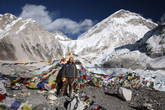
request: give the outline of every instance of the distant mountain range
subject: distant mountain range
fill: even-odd
[[[85,64],[89,66],[117,67],[138,69],[136,68],[145,69],[164,69],[164,62],[165,48],[164,41],[165,33],[165,27],[163,23],[158,25],[150,20],[144,18],[138,14],[128,11],[122,9],[116,12],[93,27],[83,34],[76,40],[71,40],[65,35],[61,32],[56,31],[52,33],[45,30],[37,23],[31,19],[26,19],[18,18],[8,13],[0,16],[0,60],[39,60],[54,59],[58,59],[63,56],[69,51],[73,52],[75,56]]]

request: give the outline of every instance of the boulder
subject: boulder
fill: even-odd
[[[119,90],[119,94],[123,99],[127,101],[131,101],[132,95],[132,91],[129,89],[125,89],[127,88],[120,87]]]

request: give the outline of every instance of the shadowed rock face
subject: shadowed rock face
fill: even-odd
[[[150,57],[153,58],[160,57],[165,55],[165,25],[160,25],[156,27],[145,34],[144,37],[139,40],[134,44],[125,45],[121,47],[118,47],[121,49],[126,48],[132,51],[137,50],[138,50],[143,53],[144,53]]]
[[[0,43],[0,60],[17,60],[17,58],[15,56],[15,49],[13,45],[7,42],[4,41],[6,40],[1,40]]]
[[[155,58],[156,57],[164,56],[165,54],[165,25],[161,25],[157,27],[153,35],[151,36],[150,37],[145,43],[147,44],[146,46],[147,50],[147,54],[151,57]]]

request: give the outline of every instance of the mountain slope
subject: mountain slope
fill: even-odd
[[[121,9],[105,19],[99,23],[97,24],[92,28],[85,33],[80,36],[79,39],[88,38],[88,37],[92,37],[92,35],[99,33],[104,30],[106,29],[104,28],[109,28],[111,25],[111,28],[115,29],[118,28],[123,28],[123,26],[127,26],[125,27],[124,27],[127,32],[127,29],[132,29],[132,27],[135,27],[136,28],[136,24],[137,25],[142,27],[145,26],[150,29],[152,29],[156,24],[151,21],[146,19],[139,15],[140,14],[135,13],[122,9]],[[142,29],[140,29],[136,31],[134,31],[137,29],[132,30],[132,34],[133,33],[137,34],[137,31],[141,32],[138,34],[144,34]]]
[[[62,36],[57,34],[55,35],[52,34],[43,29],[40,25],[33,20],[31,19],[27,19],[17,18],[14,16],[10,14],[5,14],[0,16],[0,52],[1,50],[0,56],[0,60],[43,60],[53,58],[57,58],[64,54],[63,53],[57,37],[53,37],[56,36]]]
[[[78,39],[79,40],[68,41],[66,42],[60,41],[64,46],[63,50],[68,50],[72,51],[76,54],[83,59],[87,59],[85,60],[90,62],[87,63],[98,64],[102,63],[103,59],[104,59],[111,54],[114,50],[114,49],[123,45],[129,44],[133,44],[134,43],[138,40],[143,37],[145,33],[154,28],[154,27],[158,25],[156,24],[151,21],[146,19],[135,13],[130,12],[125,10],[120,10],[116,12],[96,25],[85,33],[81,35]]]
[[[104,67],[117,67],[139,69],[146,69],[161,70],[159,69],[165,70],[165,41],[165,25],[163,24],[156,27],[145,34],[143,38],[142,38],[134,44],[129,45],[125,45],[115,51],[109,56],[105,59]],[[125,63],[126,62],[128,63]]]

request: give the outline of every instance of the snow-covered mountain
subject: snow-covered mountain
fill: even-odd
[[[138,14],[129,11],[123,10],[119,10],[96,25],[83,34],[76,40],[72,40],[70,39],[62,33],[57,31],[51,33],[45,30],[37,23],[31,19],[26,19],[18,18],[10,14],[0,15],[0,49],[1,51],[0,56],[0,60],[36,60],[54,58],[58,58],[65,55],[69,51],[73,52],[75,56],[85,64],[94,66],[95,65],[110,67],[138,68],[144,69],[149,68],[155,68],[154,63],[159,62],[161,58],[160,57],[164,58],[164,44],[162,44],[164,41],[163,37],[158,38],[152,36],[164,36],[164,27],[162,30],[163,24],[160,26],[150,20],[144,18]],[[163,49],[163,51],[158,49]],[[163,62],[160,64],[164,64]]]
[[[132,44],[124,45],[119,48],[115,48],[117,49],[110,55],[104,59],[104,63],[103,66],[108,67],[120,67],[124,68],[143,69],[160,70],[165,70],[165,31],[165,25],[163,24],[161,24],[149,31],[144,35],[145,36],[136,42],[137,43]]]
[[[150,20],[144,18],[138,14],[130,12],[130,11],[123,10],[119,10],[96,25],[85,33],[80,36],[77,40],[69,41],[63,42],[65,41],[59,41],[64,45],[63,49],[72,51],[76,54],[83,59],[86,59],[87,62],[85,63],[99,64],[103,63],[106,58],[110,56],[115,49],[115,48],[128,44],[132,44],[134,43],[141,38],[150,30],[157,26],[158,25]]]
[[[57,58],[64,54],[63,53],[63,52],[60,45],[58,41],[58,39],[64,38],[63,35],[58,33],[54,34],[50,33],[42,28],[40,25],[33,20],[31,19],[26,19],[18,18],[8,13],[5,14],[0,16],[0,60],[41,60],[53,58]]]

